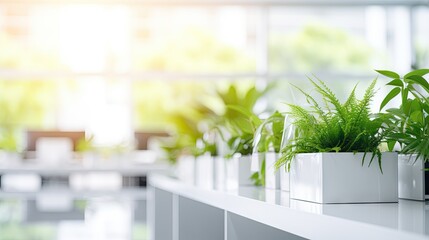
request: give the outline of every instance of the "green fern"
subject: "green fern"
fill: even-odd
[[[345,102],[341,103],[333,92],[329,89],[325,83],[318,79],[314,80],[310,78],[310,81],[324,102],[324,107],[320,106],[314,98],[301,89],[297,89],[306,96],[307,102],[311,104],[311,108],[307,109],[297,105],[289,104],[290,111],[288,113],[293,120],[293,125],[296,130],[294,139],[281,149],[281,156],[275,167],[279,168],[284,165],[289,169],[291,162],[297,154],[301,153],[322,152],[357,152],[372,153],[371,158],[368,164],[369,166],[377,156],[380,169],[382,172],[381,163],[381,153],[378,147],[382,141],[386,130],[383,126],[384,119],[383,115],[375,115],[371,114],[369,106],[374,95],[375,79],[367,89],[362,99],[357,99],[355,95],[356,85]],[[362,165],[363,163],[365,156],[362,160]]]

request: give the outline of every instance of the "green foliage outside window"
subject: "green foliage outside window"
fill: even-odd
[[[371,69],[373,64],[372,61],[375,57],[374,50],[362,39],[343,30],[318,23],[308,25],[298,32],[289,34],[273,34],[269,45],[271,70],[276,72],[297,71],[338,71],[342,72],[349,71],[367,71]]]
[[[41,128],[49,124],[49,114],[53,114],[55,110],[55,86],[53,82],[35,79],[27,80],[16,79],[7,80],[0,79],[0,148],[9,151],[19,151],[19,138],[23,129],[30,128]],[[0,33],[0,69],[13,70],[35,70],[48,69],[58,67],[58,63],[53,56],[47,55],[30,47],[23,47],[14,40]]]
[[[135,61],[136,67],[141,70],[155,71],[180,72],[201,72],[208,73],[254,71],[255,67],[255,60],[248,56],[242,51],[222,42],[206,30],[193,28],[184,30],[173,37],[155,44],[148,44],[147,48],[144,48],[139,51]],[[136,129],[158,128],[162,129],[166,127],[171,114],[183,111],[196,102],[201,102],[203,98],[207,95],[206,89],[215,89],[218,83],[200,81],[189,79],[183,79],[184,81],[165,82],[147,81],[134,83],[133,88],[133,94],[135,122]]]
[[[49,113],[53,112],[55,107],[55,103],[53,94],[55,87],[52,82],[42,81],[0,81],[0,148],[9,151],[19,151],[19,138],[22,134],[22,130],[27,129],[42,128],[49,123]]]

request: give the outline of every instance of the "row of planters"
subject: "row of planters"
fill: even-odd
[[[312,92],[295,87],[306,99],[306,105],[288,104],[288,111],[282,113],[277,111],[262,120],[254,111],[258,99],[271,89],[272,85],[260,92],[253,86],[242,94],[234,84],[225,91],[217,91],[216,97],[223,107],[216,109],[204,104],[197,105],[198,118],[182,115],[182,127],[174,143],[165,147],[172,159],[178,161],[178,178],[203,187],[220,189],[231,188],[246,185],[254,185],[290,191],[290,198],[321,203],[397,202],[399,198],[425,200],[425,164],[429,158],[429,84],[424,76],[429,73],[429,69],[421,69],[410,72],[402,77],[392,71],[376,71],[390,79],[386,87],[392,88],[382,101],[379,110],[384,112],[374,113],[369,109],[375,93],[375,79],[370,85],[360,99],[356,95],[356,85],[344,102],[340,101],[330,88],[320,79],[309,79],[313,87]],[[187,144],[183,144],[183,139],[187,139]]]

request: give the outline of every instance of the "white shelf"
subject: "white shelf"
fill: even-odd
[[[105,197],[103,196],[112,197],[129,197],[135,199],[146,199],[146,189],[142,188],[129,188],[114,190],[103,190],[99,191],[89,190],[73,190],[65,188],[48,188],[33,192],[4,191],[0,191],[0,199],[14,198],[23,199],[36,199],[41,196],[48,195],[59,195],[63,197],[67,196],[67,197],[75,199],[83,199],[97,197]]]
[[[417,240],[429,238],[429,203],[415,201],[401,200],[397,203],[375,204],[318,204],[289,199],[289,193],[276,190],[267,190],[263,188],[251,187],[244,187],[231,191],[221,191],[210,189],[202,189],[169,177],[157,173],[149,176],[149,188],[159,189],[171,193],[174,199],[178,196],[240,216],[262,224],[303,238],[312,239],[401,239]],[[224,227],[228,229],[227,222]]]
[[[49,165],[38,163],[33,163],[24,163],[12,165],[0,165],[0,174],[9,174],[30,173],[39,174],[45,176],[53,175],[56,176],[67,176],[74,173],[108,172],[112,172],[119,173],[123,175],[132,176],[138,176],[145,175],[149,172],[156,171],[164,171],[168,169],[168,165],[164,164],[134,164],[130,163],[124,164],[104,164],[101,166],[94,166],[88,167],[78,164]]]

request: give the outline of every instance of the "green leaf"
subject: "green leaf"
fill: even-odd
[[[419,70],[415,70],[408,73],[403,77],[406,78],[407,78],[413,75],[422,76],[422,77],[427,74],[429,73],[429,69],[417,69]]]
[[[255,129],[262,123],[262,120],[257,116],[250,110],[244,107],[237,105],[227,105],[227,108],[238,112],[242,114],[250,120],[253,125],[254,125]]]
[[[414,99],[411,101],[410,112],[410,113],[417,112],[421,112],[422,109],[421,106],[419,99]]]
[[[395,79],[390,82],[385,85],[388,85],[402,87],[404,86],[403,82],[399,79]]]
[[[423,120],[422,119],[423,117],[422,112],[418,111],[415,111],[411,113],[410,118],[411,120],[415,122],[420,122],[421,124]]]
[[[409,91],[406,87],[405,90],[404,88],[401,94],[402,100],[402,105],[406,105],[406,104],[408,101],[408,95]]]
[[[395,79],[399,79],[400,78],[399,74],[396,73],[391,71],[385,70],[374,70],[377,72],[387,77]]]
[[[413,75],[406,78],[406,79],[413,83],[416,83],[421,86],[428,92],[429,92],[429,83],[422,77],[417,75]]]
[[[386,96],[382,102],[380,106],[380,110],[382,110],[385,106],[388,103],[401,92],[401,89],[399,87],[395,87],[397,88],[392,89]]]
[[[258,99],[261,95],[261,93],[257,91],[255,87],[253,86],[248,90],[243,99],[243,101],[241,104],[246,108],[250,110],[252,110],[253,107]]]
[[[393,151],[393,149],[396,143],[396,140],[389,140],[391,141],[387,141],[388,150],[391,151]]]

